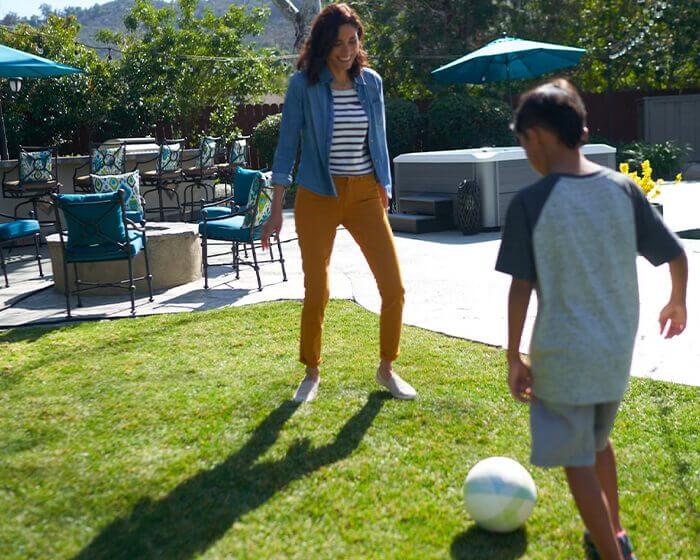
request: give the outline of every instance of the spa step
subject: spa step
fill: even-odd
[[[453,214],[453,202],[451,197],[423,195],[408,196],[400,197],[399,201],[399,205],[401,212],[409,214],[417,214],[430,215],[446,219],[451,221]]]
[[[452,229],[451,220],[444,219],[429,215],[400,213],[389,214],[389,220],[393,231],[412,233],[425,233]]]

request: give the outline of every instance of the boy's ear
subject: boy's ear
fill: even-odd
[[[581,136],[581,144],[584,144],[588,143],[589,139],[589,131],[588,127],[584,126],[583,128],[583,132]]]

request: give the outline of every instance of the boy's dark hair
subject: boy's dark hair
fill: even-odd
[[[518,134],[522,134],[526,130],[535,126],[539,126],[555,134],[564,145],[573,149],[582,144],[587,115],[585,106],[577,90],[567,79],[556,79],[541,85],[523,94],[520,99],[511,128]]]

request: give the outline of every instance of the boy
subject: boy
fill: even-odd
[[[509,206],[496,269],[513,277],[508,300],[508,384],[514,399],[529,404],[532,441],[531,463],[544,467],[564,466],[569,487],[588,532],[584,536],[588,557],[610,560],[635,559],[630,542],[620,523],[615,457],[609,437],[620,401],[627,387],[639,312],[636,260],[638,252],[656,266],[669,262],[672,285],[670,301],[660,313],[661,329],[667,339],[683,332],[686,322],[687,259],[680,243],[647,201],[640,189],[624,176],[587,160],[579,149],[587,139],[585,106],[573,86],[565,80],[552,81],[523,94],[512,125],[534,169],[544,178],[519,192]],[[538,293],[538,312],[530,349],[530,364],[525,363],[519,353],[523,326],[533,287]]]

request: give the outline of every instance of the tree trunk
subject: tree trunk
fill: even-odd
[[[318,12],[320,12],[321,6],[320,0],[297,0],[299,7],[289,0],[271,0],[282,12],[285,17],[294,25],[295,33],[295,38],[294,49],[298,51],[302,48],[310,29],[311,23]]]

